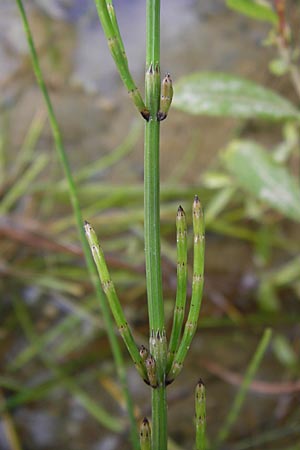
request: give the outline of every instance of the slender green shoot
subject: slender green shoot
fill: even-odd
[[[262,337],[258,345],[254,354],[246,371],[243,381],[235,398],[232,406],[227,416],[226,420],[219,433],[216,442],[216,446],[219,447],[219,445],[227,439],[231,430],[239,415],[247,393],[249,387],[258,369],[267,348],[270,342],[272,334],[272,330],[268,328],[264,332]]]
[[[204,254],[205,246],[204,223],[204,216],[198,196],[195,196],[193,207],[193,219],[194,241],[194,258],[193,273],[192,292],[190,308],[187,320],[185,325],[184,332],[182,339],[167,378],[170,383],[175,379],[182,369],[185,358],[190,347],[192,339],[196,331],[197,327],[200,310],[202,299],[204,276]]]
[[[132,399],[129,392],[124,364],[122,355],[117,338],[114,332],[112,320],[105,297],[102,291],[101,286],[93,260],[85,235],[82,225],[83,221],[76,187],[71,171],[70,166],[63,142],[61,133],[40,66],[37,52],[34,43],[32,34],[22,0],[15,0],[19,9],[32,61],[33,68],[38,84],[44,98],[53,135],[56,151],[64,172],[68,185],[68,189],[73,211],[85,258],[89,274],[95,288],[96,294],[100,304],[105,325],[121,385],[123,390],[130,421],[130,434],[133,446],[137,450],[139,449],[138,436],[134,412]]]
[[[176,300],[175,304],[173,322],[169,346],[168,351],[167,372],[168,373],[173,363],[174,357],[179,345],[181,334],[184,317],[186,301],[187,277],[187,229],[185,212],[181,206],[179,206],[176,219],[177,257],[177,283]]]
[[[151,430],[149,422],[147,418],[144,418],[140,426],[140,442],[141,450],[151,450]]]
[[[47,117],[47,113],[44,108],[38,110],[34,116],[24,140],[21,148],[14,162],[13,169],[15,174],[17,174],[26,167],[27,164],[32,162],[34,158],[34,152],[36,148],[37,143],[40,137],[44,127]]]
[[[196,439],[196,450],[206,450],[206,402],[205,387],[202,380],[198,381],[195,391],[195,417]]]
[[[100,0],[95,0],[95,3],[100,21],[105,35],[108,42],[108,46],[122,80],[133,102],[142,116],[147,120],[149,120],[149,112],[145,105],[140,93],[135,83],[129,70],[124,48],[120,34],[113,6],[112,1]]]
[[[123,54],[123,56],[127,64],[128,64],[127,57],[120,31],[117,19],[115,12],[115,9],[112,0],[106,0],[107,8],[111,22],[113,28],[119,44]]]
[[[0,213],[3,214],[7,213],[24,193],[33,181],[42,171],[46,166],[49,161],[49,157],[45,154],[41,154],[36,157],[32,163],[19,178],[11,187],[7,192],[1,202],[0,207]]]
[[[100,245],[95,232],[89,223],[86,221],[84,227],[86,235],[102,285],[103,290],[106,296],[117,326],[132,359],[140,375],[144,380],[148,380],[146,368],[137,346],[132,335],[131,330],[125,318],[124,313],[108,270],[103,251]]]

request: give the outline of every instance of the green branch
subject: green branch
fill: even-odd
[[[144,103],[140,93],[130,73],[127,60],[116,17],[113,5],[111,0],[95,0],[95,3],[100,21],[107,40],[109,49],[118,70],[121,78],[133,102],[142,116],[147,120],[149,120],[149,112]]]
[[[181,206],[179,206],[176,219],[176,226],[177,234],[176,232],[177,250],[177,281],[176,300],[174,310],[173,322],[169,346],[168,352],[167,373],[168,373],[172,365],[174,357],[179,345],[184,317],[186,301],[187,277],[187,229],[185,213]]]
[[[192,340],[197,328],[198,320],[201,306],[204,280],[204,251],[205,247],[204,222],[203,212],[197,195],[195,198],[193,205],[193,219],[194,241],[194,260],[193,271],[192,294],[189,313],[185,326],[182,340],[179,347],[168,375],[168,381],[170,382],[174,380],[180,372],[183,366],[184,361],[191,344]]]
[[[101,282],[103,290],[106,296],[117,326],[122,338],[135,365],[140,375],[144,380],[148,380],[145,364],[141,356],[133,337],[129,326],[125,318],[122,307],[121,305],[107,267],[103,251],[99,243],[95,232],[89,223],[86,221],[84,227],[87,238],[93,257]]]

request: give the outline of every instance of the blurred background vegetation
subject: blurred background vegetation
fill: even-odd
[[[179,79],[197,71],[224,72],[249,79],[282,95],[274,104],[274,111],[282,110],[284,98],[296,109],[299,104],[299,1],[285,1],[284,30],[272,16],[259,20],[236,11],[239,1],[162,0],[162,72],[171,72],[175,85],[175,104],[162,128],[161,177],[162,258],[166,315],[170,320],[176,287],[175,217],[178,205],[185,207],[191,228],[191,201],[197,192],[205,208],[207,229],[205,291],[199,328],[183,373],[169,389],[169,411],[171,446],[175,448],[193,448],[193,388],[201,375],[206,384],[208,436],[215,436],[223,425],[260,337],[267,326],[273,329],[272,340],[248,393],[241,413],[222,449],[299,449],[300,335],[300,260],[299,119],[294,112],[274,122],[224,113],[219,117],[191,115],[179,110],[180,86],[189,84]],[[36,85],[20,20],[14,1],[0,0],[0,240],[0,318],[0,397],[1,409],[0,448],[6,450],[29,449],[110,450],[129,447],[127,420],[98,305],[85,267],[63,176],[53,148],[53,141],[41,95]],[[93,224],[101,240],[114,281],[139,343],[146,344],[148,325],[145,292],[143,228],[143,127],[120,82],[97,19],[93,0],[51,1],[25,1],[44,73],[58,118],[79,191],[83,216]],[[131,67],[140,87],[144,84],[145,2],[118,0],[115,4]],[[130,384],[138,419],[149,413],[149,393],[128,361]],[[275,8],[280,2],[267,2]]]

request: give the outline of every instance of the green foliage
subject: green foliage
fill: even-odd
[[[300,221],[300,190],[295,178],[291,175],[285,167],[278,165],[266,151],[256,143],[249,141],[232,141],[224,152],[223,157],[226,167],[234,177],[237,183],[250,194],[254,195],[255,197],[291,219]]]
[[[173,104],[175,108],[192,114],[199,115],[220,116],[242,118],[252,118],[274,120],[300,119],[299,111],[295,108],[293,104],[276,93],[253,82],[236,76],[224,73],[200,72],[183,77],[176,83]]]
[[[226,4],[229,8],[233,10],[241,13],[253,19],[264,21],[274,24],[278,24],[278,17],[277,15],[268,2],[259,0],[226,0]]]

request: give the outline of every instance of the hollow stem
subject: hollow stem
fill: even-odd
[[[182,339],[170,370],[168,374],[168,381],[173,381],[180,372],[183,366],[184,361],[191,344],[192,339],[196,331],[198,322],[202,298],[204,275],[204,238],[204,221],[203,212],[197,195],[195,198],[193,205],[193,219],[194,241],[194,257],[193,272],[192,291],[191,302],[188,317],[186,322]]]
[[[94,286],[95,290],[101,309],[108,337],[115,363],[126,401],[131,428],[131,438],[134,448],[138,450],[139,448],[138,434],[134,415],[132,399],[129,392],[124,362],[117,338],[114,332],[112,320],[105,297],[102,291],[101,286],[93,260],[85,235],[82,225],[83,223],[77,191],[63,142],[61,133],[42,73],[32,35],[22,0],[16,0],[19,10],[27,40],[32,62],[34,72],[40,89],[44,98],[55,144],[56,151],[65,175],[68,186],[68,191],[72,207],[86,262],[90,278]]]
[[[140,93],[135,83],[129,70],[128,64],[116,17],[113,5],[112,0],[95,0],[95,3],[100,21],[107,40],[109,49],[118,70],[121,78],[133,102],[143,117],[147,120],[149,119],[149,112],[145,105]]]

